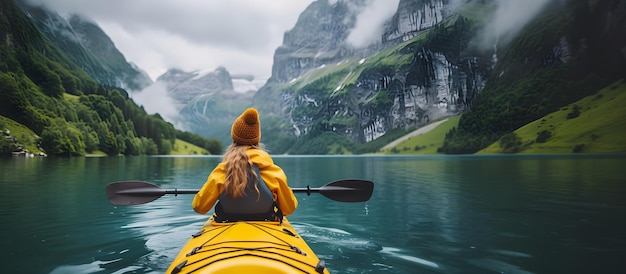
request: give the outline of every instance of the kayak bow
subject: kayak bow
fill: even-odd
[[[275,222],[250,222],[216,223],[211,219],[202,227],[201,231],[194,235],[182,249],[170,266],[166,273],[212,273],[216,274],[221,273],[329,273],[325,267],[324,262],[317,257],[313,251],[293,228],[285,217],[282,224]]]

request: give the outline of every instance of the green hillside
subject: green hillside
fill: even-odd
[[[405,141],[390,149],[382,151],[383,153],[390,154],[436,154],[443,143],[446,133],[450,131],[453,128],[457,126],[461,116],[450,117],[446,122],[441,124],[429,132],[412,137]]]
[[[443,142],[428,140],[408,142],[394,149],[394,153],[426,153],[473,154],[523,126],[573,103],[626,76],[626,59],[623,54],[626,41],[625,7],[616,0],[598,1],[566,0],[551,2],[517,32],[493,41],[488,50],[479,45],[481,31],[494,9],[490,2],[474,1],[463,4],[459,10],[431,29],[418,33],[412,38],[365,57],[347,59],[340,63],[328,64],[312,70],[285,86],[268,86],[258,92],[257,102],[269,113],[277,109],[273,102],[282,102],[281,94],[290,100],[285,111],[290,120],[282,121],[278,119],[265,123],[271,129],[266,135],[267,145],[279,153],[307,154],[342,153],[375,153],[386,144],[364,146],[371,138],[365,135],[363,127],[383,116],[387,129],[407,128],[401,119],[392,124],[394,107],[401,111],[400,103],[405,99],[403,92],[409,86],[426,86],[433,77],[431,62],[421,61],[430,58],[427,52],[443,53],[447,61],[457,66],[469,64],[468,60],[476,60],[475,64],[463,68],[463,74],[469,75],[465,84],[475,84],[477,79],[485,79],[484,88],[477,86],[461,100],[456,101],[458,109],[465,110],[455,126],[436,136],[443,136]],[[294,125],[304,133],[298,135],[292,134]],[[389,133],[397,134],[391,129],[383,138],[393,141]],[[422,118],[425,112],[416,111],[415,117]],[[418,139],[426,138],[434,135],[426,134]],[[497,58],[495,65],[489,63]],[[470,74],[477,71],[485,74]]]
[[[47,155],[60,156],[80,156],[100,151],[110,155],[135,155],[168,154],[176,144],[177,138],[202,146],[215,154],[221,153],[221,145],[216,146],[217,141],[209,141],[192,134],[185,134],[175,128],[158,114],[150,115],[133,101],[125,90],[117,87],[111,87],[98,83],[91,78],[61,50],[52,43],[32,21],[13,1],[0,0],[0,96],[0,115],[6,127],[11,127],[11,136],[3,139],[1,155],[9,155],[13,148],[5,141],[16,137],[20,145],[31,153],[43,149]],[[33,136],[40,136],[36,140]]]
[[[464,153],[475,153],[523,126],[569,105],[624,77],[626,70],[626,60],[623,56],[623,49],[626,45],[625,26],[623,22],[624,6],[613,0],[605,1],[551,1],[546,9],[532,22],[525,26],[519,34],[509,42],[499,44],[498,61],[487,81],[485,87],[469,110],[464,113],[457,128],[446,136],[442,151],[449,154]],[[569,140],[568,142],[589,143],[582,140]],[[622,15],[615,17],[608,16],[613,13]]]
[[[3,131],[8,130],[11,136],[17,139],[17,141],[25,149],[30,153],[37,154],[45,152],[37,146],[39,140],[39,136],[33,132],[33,131],[19,123],[9,118],[0,115],[0,130]],[[5,138],[6,132],[2,136],[2,140],[0,140],[2,143],[2,152],[8,152],[12,151],[16,148],[10,145],[14,142],[10,142]]]
[[[523,126],[477,153],[478,154],[509,153],[540,153],[540,154],[581,152],[586,153],[621,153],[626,152],[626,123],[624,119],[626,115],[626,82],[621,80],[595,93]],[[432,154],[439,153],[438,148],[443,144],[446,134],[458,126],[460,115],[450,119],[429,132],[410,138],[391,149],[381,151],[387,154]]]
[[[531,153],[565,153],[580,152],[591,153],[626,152],[626,123],[624,119],[626,115],[626,84],[623,79],[599,91],[576,102],[561,108],[514,131],[512,135],[508,135],[497,142],[478,152],[481,153],[497,153],[508,152]]]
[[[178,139],[176,139],[175,143],[172,149],[169,154],[172,155],[209,155],[210,153],[208,150],[198,146],[182,140]]]
[[[31,130],[23,125],[9,118],[0,115],[0,129],[9,131],[10,135],[14,137],[19,144],[30,153],[37,155],[41,153],[46,153],[37,145],[41,138]],[[172,148],[169,153],[169,155],[210,155],[211,153],[206,149],[191,143],[177,138]],[[15,147],[10,146],[10,142],[4,137],[0,142],[2,147],[8,147],[6,148],[14,151]],[[87,155],[99,155],[106,156],[106,153],[99,151],[92,151]],[[6,136],[6,132],[5,134],[2,136]]]

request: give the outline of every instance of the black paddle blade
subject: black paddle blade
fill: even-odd
[[[139,181],[124,181],[122,182],[116,182],[108,184],[106,188],[106,191],[109,202],[114,205],[127,206],[148,203],[157,199],[166,194],[166,191],[158,186],[147,182]]]
[[[319,192],[323,195],[328,198],[336,201],[347,202],[359,202],[368,201],[373,193],[374,183],[370,181],[365,180],[351,179],[346,180],[342,180],[333,182],[323,186],[319,188]]]

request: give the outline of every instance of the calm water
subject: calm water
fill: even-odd
[[[337,203],[318,195],[297,194],[301,205],[289,219],[333,273],[626,273],[626,155],[576,155],[554,156],[538,156],[316,157],[276,157],[274,161],[286,171],[291,187],[318,186],[338,179],[355,178],[371,180],[376,183],[373,199],[365,203]],[[145,180],[170,188],[199,188],[220,158],[213,157],[127,157],[123,158],[29,159],[0,159],[0,242],[2,273],[162,273],[188,238],[203,224],[207,217],[195,214],[190,207],[192,195],[167,196],[149,204],[131,207],[114,207],[106,200],[105,187],[109,182],[127,180]]]

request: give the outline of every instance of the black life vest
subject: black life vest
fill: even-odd
[[[225,192],[220,193],[218,204],[216,203],[214,220],[218,222],[253,221],[282,221],[282,213],[278,208],[273,198],[273,194],[264,182],[261,176],[258,166],[254,165],[254,170],[257,176],[250,172],[248,176],[247,184],[243,197],[235,198]],[[258,185],[258,193],[254,185]]]

